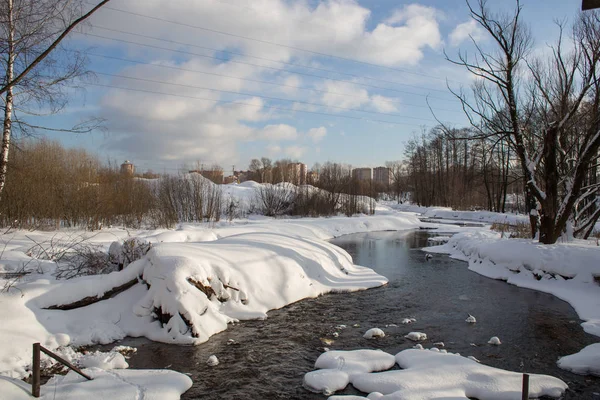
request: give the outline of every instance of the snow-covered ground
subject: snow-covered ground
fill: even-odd
[[[126,336],[142,336],[162,342],[197,344],[226,329],[229,323],[245,319],[266,318],[266,312],[299,300],[335,291],[355,291],[383,285],[388,280],[370,269],[355,265],[348,253],[325,240],[346,234],[373,231],[414,229],[424,225],[416,216],[419,211],[426,217],[514,223],[523,220],[524,216],[479,212],[457,212],[440,208],[425,210],[403,206],[407,213],[379,204],[375,216],[276,219],[254,216],[242,220],[206,225],[184,224],[175,229],[129,231],[115,228],[94,232],[38,232],[14,231],[2,236],[3,250],[0,260],[0,272],[14,272],[25,269],[29,274],[17,281],[5,276],[0,287],[12,287],[0,295],[0,374],[18,379],[28,374],[32,343],[36,342],[67,355],[71,346],[113,342]],[[570,303],[584,321],[583,327],[588,332],[600,336],[600,287],[596,281],[600,275],[600,248],[589,242],[578,241],[543,247],[532,241],[501,238],[486,227],[459,228],[440,225],[440,232],[459,232],[444,244],[426,251],[446,253],[469,262],[469,268],[481,274],[521,286],[552,293]],[[139,260],[130,264],[121,272],[58,281],[54,275],[58,264],[52,259],[62,249],[82,240],[107,253],[113,242],[121,242],[132,237],[151,243],[151,250]],[[97,355],[86,359],[72,354],[70,359],[87,368],[104,368],[107,372],[94,369],[103,382],[113,381],[142,392],[145,385],[161,385],[173,378],[176,386],[169,394],[173,399],[186,389],[187,377],[174,374],[165,379],[138,375],[136,371],[113,371],[117,364],[127,363],[116,356]],[[598,374],[598,346],[589,346],[576,355],[563,358],[559,365],[574,372]],[[454,360],[461,370],[496,377],[509,388],[513,378],[501,371],[492,373],[477,363],[454,356],[443,360]],[[103,295],[112,289],[132,282],[132,286],[113,297],[83,307],[66,310],[47,309]],[[66,399],[70,389],[87,384],[69,376],[51,381]],[[428,351],[408,358],[405,377],[429,363]],[[396,377],[375,391],[376,381],[363,380],[368,391],[393,393],[401,389]],[[459,398],[476,395],[479,386],[468,386],[458,377],[452,391]],[[237,185],[225,190],[227,195],[248,199],[254,188]],[[554,380],[551,384],[538,390],[558,390],[562,386]],[[442,243],[448,238],[440,235],[435,241]],[[335,375],[335,380],[354,378]],[[396,356],[396,363],[405,358]]]
[[[4,236],[5,247],[0,266],[0,272],[16,272],[24,266],[30,273],[0,296],[0,342],[11,345],[0,345],[0,375],[24,377],[31,362],[31,344],[38,341],[52,350],[68,345],[77,346],[98,343],[109,343],[127,336],[144,336],[154,340],[172,343],[202,343],[214,334],[226,329],[228,323],[243,319],[265,318],[268,310],[279,308],[299,300],[335,291],[355,291],[383,285],[388,280],[369,269],[354,265],[348,253],[324,240],[349,233],[383,230],[415,229],[420,224],[415,216],[394,213],[380,216],[344,217],[305,219],[272,219],[258,218],[231,224],[224,223],[212,228],[199,225],[184,225],[175,230],[135,231],[109,229],[96,233],[74,232],[54,233],[17,231]],[[131,235],[153,243],[152,250],[143,258],[127,266],[124,270],[106,275],[88,276],[67,280],[56,280],[53,275],[57,265],[54,261],[42,259],[74,240],[74,235],[87,235],[90,243],[100,246],[107,252],[113,241],[122,241]],[[109,290],[138,278],[141,282],[113,297],[88,306],[65,311],[48,308],[72,303],[90,296],[101,296]],[[159,309],[171,318],[161,322],[156,319]],[[34,251],[37,243],[47,248],[44,252]],[[34,252],[42,255],[36,259]]]

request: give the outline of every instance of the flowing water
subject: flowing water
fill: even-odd
[[[313,369],[314,363],[325,347],[342,350],[365,348],[378,348],[394,354],[415,344],[402,336],[411,331],[425,332],[429,338],[423,345],[430,348],[434,342],[444,342],[448,351],[474,356],[485,364],[514,371],[550,374],[565,380],[571,387],[564,399],[599,399],[593,392],[600,392],[600,379],[575,375],[556,367],[557,357],[574,353],[599,339],[583,332],[578,317],[568,304],[551,295],[517,287],[481,276],[467,269],[467,264],[442,255],[435,255],[428,261],[424,252],[418,249],[428,245],[428,234],[422,231],[412,232],[382,232],[348,235],[331,241],[351,253],[356,264],[370,267],[391,280],[385,287],[354,293],[332,294],[299,302],[279,310],[270,311],[268,320],[246,321],[233,325],[201,346],[178,346],[151,342],[144,339],[127,339],[123,343],[138,347],[138,353],[128,361],[132,368],[170,368],[190,375],[195,384],[182,399],[326,399],[325,395],[308,392],[302,385],[304,374]],[[373,341],[362,338],[365,331],[373,326],[385,330],[386,337]],[[221,363],[215,367],[206,366],[206,360],[211,354],[216,354]],[[499,336],[503,344],[496,347],[486,343],[493,336]],[[401,319],[413,316],[417,321],[410,325],[401,325]],[[465,323],[468,312],[477,318],[477,324]],[[361,394],[350,386],[342,394]]]

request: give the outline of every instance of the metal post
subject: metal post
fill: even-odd
[[[522,400],[528,400],[529,398],[529,375],[527,374],[523,374],[522,393]]]
[[[38,398],[40,397],[40,343],[33,343],[33,354],[32,377],[32,396]]]

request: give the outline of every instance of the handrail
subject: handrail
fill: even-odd
[[[40,357],[42,352],[74,371],[88,380],[92,380],[92,378],[84,373],[78,368],[56,354],[42,346],[40,343],[33,343],[33,355],[32,378],[32,396],[38,398],[40,397]]]

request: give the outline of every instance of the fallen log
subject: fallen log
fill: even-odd
[[[74,302],[66,304],[60,305],[54,305],[46,307],[44,309],[53,310],[70,310],[79,308],[84,307],[115,296],[132,287],[139,282],[137,277],[121,285],[113,288],[106,292],[101,296],[89,296]]]

